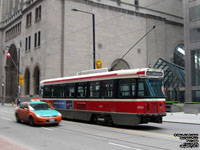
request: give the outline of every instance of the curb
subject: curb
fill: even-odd
[[[0,137],[0,149],[7,150],[28,150],[28,149],[21,145],[14,143],[9,140],[2,137]]]
[[[200,123],[195,123],[183,122],[170,121],[164,121],[162,122],[172,123],[185,124],[200,125]]]

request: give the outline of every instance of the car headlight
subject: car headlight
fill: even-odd
[[[58,113],[58,116],[62,116],[62,114],[60,113]]]
[[[37,114],[35,114],[37,118],[38,117],[43,117],[41,115]]]

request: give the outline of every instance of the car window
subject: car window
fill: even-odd
[[[31,108],[29,109],[34,110],[51,110],[52,108],[47,104],[40,103],[38,104],[30,104]]]
[[[28,105],[25,103],[22,104],[18,107],[21,109],[28,108]]]

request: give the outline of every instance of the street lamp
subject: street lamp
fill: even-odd
[[[71,9],[72,11],[76,11],[88,14],[92,15],[93,27],[93,69],[96,69],[96,63],[95,52],[96,54],[95,45],[95,14],[89,12],[76,9]]]

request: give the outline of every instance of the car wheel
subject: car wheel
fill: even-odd
[[[31,117],[30,115],[29,120],[28,122],[30,126],[34,126],[34,121],[32,115]]]
[[[21,121],[18,116],[18,114],[15,115],[16,119],[16,122],[18,123],[22,122]]]

